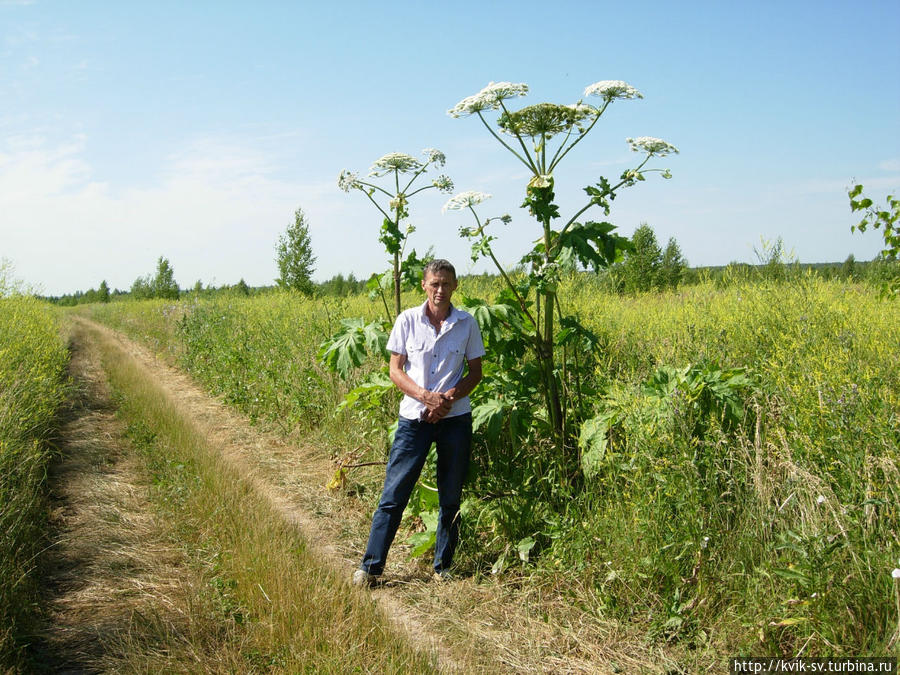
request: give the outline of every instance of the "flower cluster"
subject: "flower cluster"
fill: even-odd
[[[454,186],[452,180],[448,176],[444,175],[440,175],[432,181],[432,185],[440,191],[443,192],[448,193],[452,191]]]
[[[345,169],[341,171],[338,180],[338,185],[340,189],[348,193],[351,189],[360,187],[360,183],[358,180],[358,175],[355,173]]]
[[[492,196],[484,192],[472,191],[466,191],[456,195],[449,199],[442,209],[442,213],[448,210],[461,210],[478,204]]]
[[[585,88],[584,96],[598,96],[609,101],[617,98],[622,99],[644,98],[642,94],[632,86],[621,80],[606,80],[594,83]]]
[[[373,163],[369,175],[379,177],[387,174],[393,171],[398,171],[402,173],[413,172],[419,170],[423,165],[417,160],[408,154],[395,152],[385,155]]]
[[[444,166],[446,158],[444,153],[434,148],[425,148],[422,153],[426,156],[427,162],[425,163],[432,163],[437,165]]]
[[[645,136],[636,138],[627,138],[626,140],[630,145],[632,150],[637,152],[642,151],[646,152],[652,155],[663,156],[670,154],[676,154],[679,152],[677,148],[664,140],[658,138]]]
[[[573,126],[577,126],[581,131],[583,120],[599,112],[594,108],[586,104],[561,105],[546,103],[542,103],[527,107],[515,112],[504,112],[498,119],[497,124],[504,132],[516,135],[523,134],[534,137],[541,136],[547,139],[558,133],[570,130]]]
[[[498,83],[491,82],[478,93],[464,99],[447,112],[449,116],[456,118],[472,114],[487,109],[498,109],[502,100],[526,95],[528,91],[528,85],[524,83],[499,82]]]

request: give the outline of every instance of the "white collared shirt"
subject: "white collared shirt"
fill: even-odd
[[[387,349],[393,353],[406,355],[405,371],[415,383],[430,391],[444,392],[455,386],[463,376],[467,361],[485,356],[485,352],[478,324],[472,315],[453,306],[438,332],[428,319],[426,312],[427,300],[423,305],[406,310],[397,317],[387,343]],[[400,405],[400,417],[418,421],[427,410],[424,404],[405,394]],[[472,411],[470,401],[467,396],[454,402],[446,417],[458,416]]]

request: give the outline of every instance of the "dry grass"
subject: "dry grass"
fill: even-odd
[[[153,625],[167,625],[169,633],[183,633],[189,629],[189,618],[183,610],[191,593],[191,581],[183,575],[184,555],[166,536],[166,532],[152,512],[146,499],[147,479],[142,464],[122,439],[122,423],[116,419],[96,353],[79,341],[73,345],[70,371],[78,387],[67,419],[60,431],[61,445],[49,476],[51,541],[42,563],[45,610],[43,629],[35,638],[35,668],[48,671],[117,672],[125,652],[151,651],[159,636]]]
[[[251,441],[227,425],[208,420],[210,404],[204,396],[192,402],[175,398],[155,383],[154,377],[124,353],[109,335],[85,328],[100,345],[104,361],[135,437],[153,472],[154,488],[169,535],[188,559],[177,574],[194,579],[183,603],[171,603],[189,620],[185,631],[165,615],[141,613],[117,642],[124,661],[114,670],[132,672],[185,671],[226,672],[305,672],[430,672],[435,660],[428,649],[411,649],[405,640],[399,639],[366,595],[351,590],[344,579],[320,559],[299,534],[297,518],[288,518],[262,486],[254,468],[237,454],[234,446]],[[140,629],[150,630],[160,645],[156,649],[144,648]]]
[[[578,579],[547,581],[463,579],[441,586],[429,583],[430,567],[420,560],[409,560],[400,536],[392,551],[386,584],[370,592],[384,615],[417,647],[436,653],[441,670],[467,672],[554,672],[559,673],[666,672],[674,666],[674,659],[646,642],[638,631],[599,618],[599,611],[590,606],[590,589],[574,594]],[[140,347],[105,329],[104,336],[129,353],[226,461],[219,471],[237,471],[254,495],[260,495],[288,524],[301,528],[315,558],[330,569],[330,578],[347,578],[360,559],[371,515],[365,493],[380,483],[383,467],[368,467],[354,470],[343,493],[332,493],[324,488],[335,470],[329,446],[288,439],[251,427],[246,419],[204,393],[188,376],[162,363]],[[292,592],[290,588],[265,589],[267,595]]]

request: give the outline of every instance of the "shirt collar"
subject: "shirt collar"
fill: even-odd
[[[460,316],[460,311],[451,303],[450,311],[444,322],[445,324],[450,325],[459,320]],[[421,305],[420,312],[421,320],[429,325],[431,325],[426,312],[428,302],[427,300]]]

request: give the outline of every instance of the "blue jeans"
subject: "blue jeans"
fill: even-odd
[[[443,419],[434,424],[400,418],[388,462],[384,487],[378,507],[374,514],[367,546],[360,568],[375,576],[383,573],[388,551],[397,531],[405,508],[426,460],[432,441],[437,445],[437,483],[439,498],[439,516],[436,535],[434,569],[439,571],[449,567],[459,539],[459,512],[463,480],[468,470],[472,432],[471,413]]]

